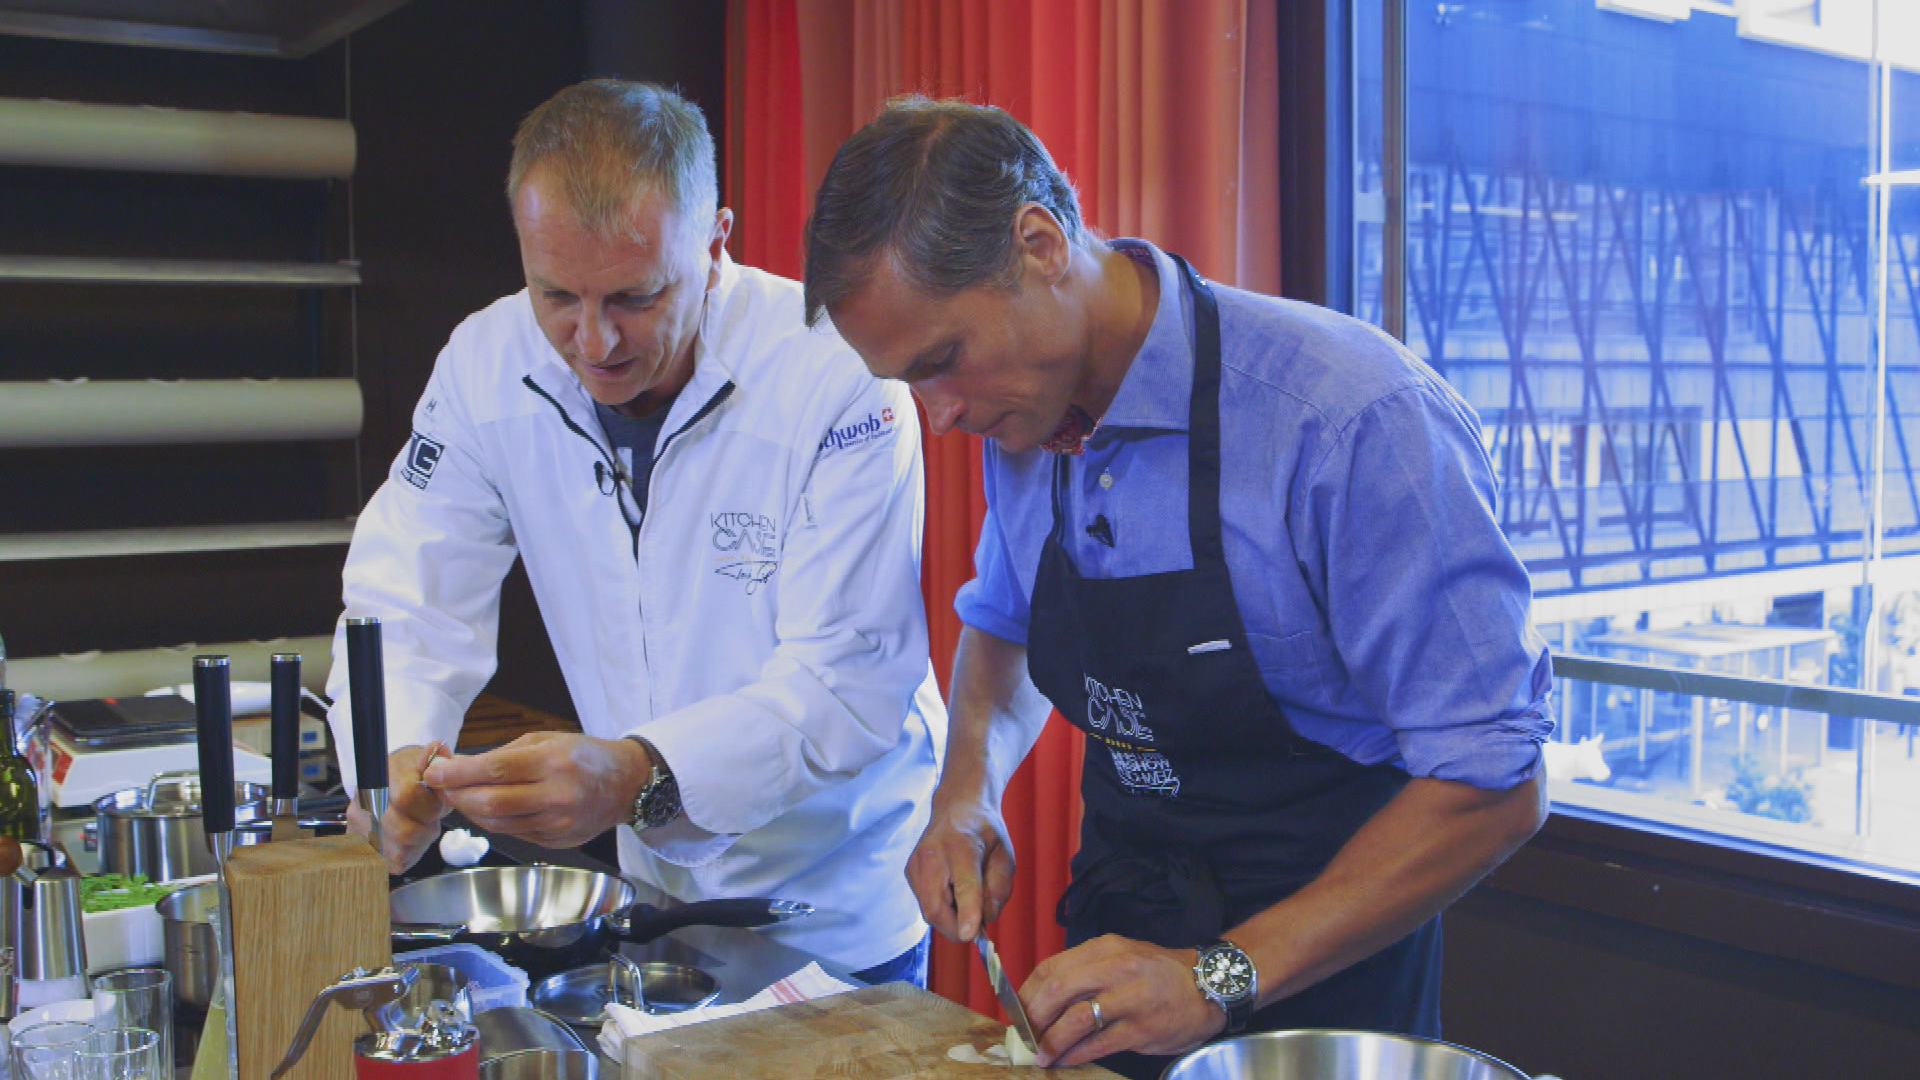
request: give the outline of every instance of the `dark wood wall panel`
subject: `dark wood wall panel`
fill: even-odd
[[[1525,1071],[1551,1073],[1573,1080],[1791,1080],[1908,1077],[1920,1069],[1920,992],[1804,963],[1786,961],[1614,918],[1521,897],[1483,885],[1447,915],[1444,1021],[1447,1038],[1499,1056]]]
[[[463,318],[523,284],[503,186],[513,129],[532,107],[589,72],[677,84],[705,108],[721,144],[724,4],[582,0],[417,0],[301,62],[0,37],[0,95],[353,118],[359,157],[352,185],[0,167],[0,253],[287,260],[358,258],[364,282],[350,306],[349,293],[154,287],[0,286],[0,379],[358,376],[367,416],[358,442],[0,452],[0,532],[293,520],[351,515],[379,484],[409,431],[411,412],[444,341]],[[338,613],[342,547],[313,550],[0,564],[0,628],[15,656],[327,632]],[[562,715],[573,714],[523,572],[516,569],[506,586],[497,692]]]

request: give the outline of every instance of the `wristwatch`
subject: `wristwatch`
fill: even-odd
[[[1258,974],[1250,955],[1230,941],[1221,939],[1199,950],[1198,962],[1193,969],[1200,992],[1225,1012],[1227,1017],[1226,1034],[1235,1034],[1244,1030],[1251,1017],[1258,988]]]
[[[632,814],[628,824],[637,831],[661,826],[670,822],[682,812],[682,804],[677,781],[656,749],[644,740],[634,736],[629,736],[646,750],[652,765],[650,777],[635,797]]]

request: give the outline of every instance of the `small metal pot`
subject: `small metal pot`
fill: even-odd
[[[598,1070],[598,1056],[564,1022],[540,1010],[521,1007],[502,1007],[484,1011],[475,1017],[480,1049],[480,1080],[595,1080]]]
[[[579,1030],[596,1032],[607,1019],[606,1005],[612,1001],[653,1014],[675,1013],[712,1004],[722,991],[717,978],[694,966],[662,961],[638,963],[622,957],[609,963],[588,965],[548,977],[534,986],[528,995],[531,1006],[550,1014]]]
[[[159,773],[146,787],[121,790],[94,801],[102,870],[109,873],[142,874],[155,883],[214,873],[220,869],[206,843],[201,806],[201,787],[197,772]],[[236,843],[259,843],[270,833],[271,817],[264,786],[237,781],[235,788]]]
[[[163,965],[171,973],[176,1000],[203,1010],[211,1004],[219,969],[219,953],[209,914],[219,907],[218,882],[208,882],[175,891],[154,904],[163,924]]]
[[[1332,1080],[1529,1080],[1524,1073],[1492,1057],[1454,1044],[1389,1033],[1341,1030],[1301,1029],[1248,1034],[1220,1041],[1186,1055],[1166,1068],[1160,1080],[1273,1080],[1311,1077]]]

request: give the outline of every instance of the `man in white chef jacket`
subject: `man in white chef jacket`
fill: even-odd
[[[345,615],[383,620],[393,804],[382,825],[392,867],[412,865],[454,809],[485,829],[568,848],[617,825],[622,871],[678,898],[767,897],[811,902],[817,913],[767,932],[872,979],[924,979],[927,930],[902,868],[925,823],[946,717],[931,671],[918,569],[923,501],[917,413],[904,385],[876,379],[833,330],[806,328],[799,284],[728,260],[732,211],[718,207],[713,144],[698,107],[659,87],[601,79],[568,88],[534,111],[517,132],[508,189],[528,286],[471,316],[454,331],[415,410],[413,434],[359,520],[344,572]],[[466,709],[495,671],[500,586],[517,553],[524,561],[585,734],[534,733],[484,755],[450,756]],[[351,744],[344,660],[329,677],[337,744]]]

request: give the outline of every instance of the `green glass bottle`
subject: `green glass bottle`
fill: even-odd
[[[14,723],[17,695],[12,689],[0,689],[0,834],[25,842],[40,840],[40,803],[38,787],[32,767],[20,749]]]

